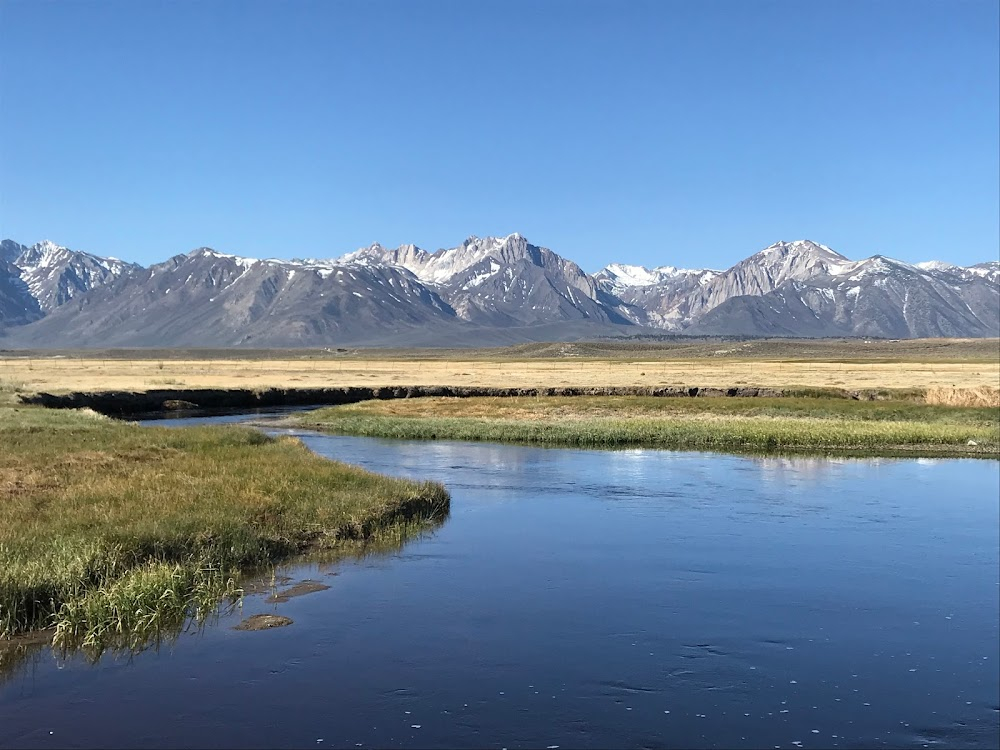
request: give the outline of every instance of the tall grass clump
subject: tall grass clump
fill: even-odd
[[[982,386],[974,388],[955,388],[937,387],[927,389],[924,400],[927,404],[948,406],[1000,408],[1000,389],[988,386]]]
[[[27,409],[0,409],[0,636],[54,626],[57,644],[94,647],[125,642],[132,645],[170,630],[189,619],[203,619],[223,597],[236,594],[241,573],[314,549],[339,549],[411,533],[441,521],[448,513],[449,497],[441,485],[389,478],[318,457],[295,438],[272,439],[255,430],[238,427],[173,429],[145,428],[97,417],[93,414]]]

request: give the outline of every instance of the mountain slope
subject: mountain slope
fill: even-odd
[[[469,238],[458,247],[429,253],[409,244],[391,251],[377,244],[343,257],[341,261],[398,267],[406,269],[437,290],[451,305],[461,319],[480,326],[529,326],[561,321],[584,320],[609,324],[626,325],[632,322],[621,300],[604,293],[597,283],[576,264],[547,249],[530,244],[522,235],[515,233],[502,238]]]
[[[812,279],[808,282],[790,281],[761,297],[741,296],[732,298],[710,310],[687,331],[693,334],[707,335],[733,331],[745,335],[791,335],[796,336],[843,335],[903,338],[996,336],[1000,330],[1000,288],[975,274],[930,272],[880,255],[840,268],[840,273]]]
[[[222,254],[204,248],[120,278],[93,292],[63,305],[34,326],[31,335],[46,341],[100,343],[113,346],[154,344],[166,346],[313,345],[362,340],[374,334],[384,336],[411,328],[451,322],[455,316],[451,308],[410,274],[398,269],[356,265],[330,266],[255,260]]]
[[[22,326],[42,318],[43,312],[37,302],[32,296],[27,286],[20,278],[20,271],[15,266],[0,255],[0,334],[10,327]]]

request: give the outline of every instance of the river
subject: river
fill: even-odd
[[[297,432],[315,452],[381,472],[444,482],[452,494],[452,515],[442,527],[393,554],[325,565],[285,566],[291,580],[318,580],[331,588],[276,604],[248,595],[241,615],[272,611],[294,619],[290,627],[258,632],[235,631],[239,611],[164,648],[128,657],[107,655],[92,665],[81,657],[60,659],[46,651],[0,685],[0,746],[63,747],[766,747],[996,747],[1000,741],[1000,562],[998,558],[1000,462],[970,460],[759,458],[652,450],[594,451],[451,442],[392,441]]]

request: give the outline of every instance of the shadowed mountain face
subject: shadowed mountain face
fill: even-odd
[[[29,247],[7,240],[0,244],[0,329],[7,344],[31,346],[190,346],[471,345],[661,332],[701,335],[934,337],[1000,335],[1000,262],[993,261],[965,268],[934,261],[915,266],[879,256],[855,262],[810,241],[778,242],[724,271],[612,265],[591,276],[571,261],[514,233],[504,238],[470,238],[457,247],[430,253],[408,244],[392,250],[376,244],[333,260],[256,260],[200,249],[148,268],[78,252],[46,242]]]
[[[20,271],[15,266],[0,255],[0,334],[3,334],[6,328],[14,326],[21,326],[41,318],[43,314],[36,299],[32,296],[27,286],[20,277]]]

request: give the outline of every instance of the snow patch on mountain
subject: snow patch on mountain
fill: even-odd
[[[517,246],[526,244],[524,237],[516,232],[501,238],[497,237],[480,238],[473,235],[466,239],[459,247],[439,250],[432,254],[412,244],[402,245],[393,251],[377,243],[337,258],[332,262],[347,264],[365,264],[378,263],[392,265],[406,269],[423,282],[438,285],[446,285],[455,277],[488,257],[495,256],[498,261],[505,252],[516,251]]]
[[[935,271],[952,272],[959,269],[960,267],[946,262],[935,260],[919,262],[914,265],[919,269],[929,271]]]

